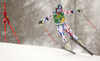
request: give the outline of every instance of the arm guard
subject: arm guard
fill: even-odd
[[[74,13],[73,9],[72,11],[71,9],[71,13]]]
[[[46,18],[47,22],[49,19],[47,16]]]

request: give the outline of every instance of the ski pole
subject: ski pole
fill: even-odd
[[[97,30],[97,29],[90,21],[86,16],[86,15],[83,14],[83,12],[81,12],[85,18],[89,21],[92,26]]]
[[[48,34],[55,43],[57,43],[55,41],[48,32],[42,24],[40,24],[43,28]]]

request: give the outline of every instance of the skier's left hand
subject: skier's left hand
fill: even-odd
[[[42,24],[43,22],[43,20],[42,20],[38,22],[38,24]]]
[[[78,9],[77,12],[77,13],[82,12],[82,9]]]

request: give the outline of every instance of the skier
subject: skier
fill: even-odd
[[[78,13],[82,11],[80,9],[76,10],[71,10],[67,11],[63,10],[62,5],[57,5],[57,6],[54,12],[53,12],[47,17],[43,20],[39,21],[39,24],[43,24],[44,22],[49,20],[49,19],[53,17],[56,27],[57,25],[57,30],[61,37],[63,42],[64,42],[64,44],[65,48],[70,49],[71,49],[71,47],[68,42],[65,36],[64,31],[68,34],[71,36],[69,37],[76,39],[74,40],[79,40],[77,36],[75,36],[70,28],[66,23],[64,14],[73,13]]]

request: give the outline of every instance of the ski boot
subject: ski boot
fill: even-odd
[[[81,41],[80,39],[77,40],[83,47],[84,45]]]
[[[66,43],[65,43],[64,47],[69,50],[72,51],[71,47],[68,42]]]

